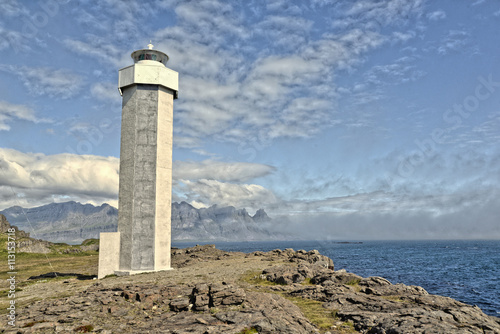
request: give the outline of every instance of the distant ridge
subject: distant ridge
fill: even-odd
[[[117,230],[118,210],[107,204],[97,206],[70,201],[62,203],[54,203],[38,207],[26,209],[16,206],[0,211],[6,217],[9,222],[30,233],[32,237],[53,242],[80,243],[86,239],[99,238],[99,232],[112,232]],[[258,210],[254,216],[250,216],[245,209],[237,209],[231,206],[225,207],[214,206],[207,208],[197,209],[185,202],[172,204],[172,239],[180,241],[184,240],[203,241],[246,241],[283,239],[284,237],[270,232],[266,228],[271,220],[263,209]],[[27,215],[30,224],[26,219]]]

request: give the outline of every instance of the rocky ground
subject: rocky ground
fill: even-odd
[[[179,333],[395,333],[500,333],[500,319],[485,315],[479,308],[461,303],[452,299],[428,294],[423,288],[398,284],[394,285],[380,277],[363,278],[344,271],[334,271],[332,260],[314,251],[277,250],[265,253],[257,252],[249,254],[221,251],[210,245],[172,251],[172,266],[176,269],[169,271],[121,277],[108,277],[102,280],[83,280],[73,277],[68,277],[44,281],[38,278],[38,283],[29,285],[16,294],[17,306],[16,328],[5,327],[4,333]],[[4,313],[2,326],[6,323]]]

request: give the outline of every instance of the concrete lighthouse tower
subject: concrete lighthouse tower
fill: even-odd
[[[172,152],[173,126],[173,100],[177,98],[178,88],[178,73],[165,67],[168,57],[165,53],[153,49],[153,45],[149,44],[148,49],[136,50],[131,55],[135,64],[119,70],[119,92],[123,96],[122,109],[121,142],[120,159],[118,232],[100,234],[99,278],[112,274],[131,274],[170,269],[171,229]]]

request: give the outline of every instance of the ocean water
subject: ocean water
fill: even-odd
[[[223,250],[247,252],[260,251],[268,251],[278,248],[283,249],[287,248],[311,250],[316,249],[322,254],[333,259],[336,270],[343,269],[363,277],[376,276],[384,277],[394,284],[399,283],[422,286],[430,293],[450,297],[465,303],[478,306],[487,314],[500,317],[500,241],[369,241],[346,243],[331,241],[275,241],[271,242],[216,242],[216,247]],[[173,246],[183,248],[193,246],[196,243],[178,242],[173,242]]]

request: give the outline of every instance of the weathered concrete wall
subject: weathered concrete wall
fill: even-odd
[[[173,136],[173,106],[174,92],[160,86],[158,104],[158,118],[157,143],[158,147],[157,152],[156,190],[155,239],[155,270],[165,270],[170,269],[171,259],[170,260],[171,238],[171,205],[172,183],[172,158]]]
[[[98,275],[98,279],[104,278],[105,276],[113,274],[119,269],[119,256],[120,234],[119,232],[104,232],[100,234],[99,247],[99,256]]]
[[[172,154],[173,94],[170,90],[157,85],[146,85],[140,84],[123,88],[122,127],[120,161],[119,218],[118,223],[118,230],[121,234],[120,253],[120,271],[137,271],[164,270],[170,268],[170,237]]]

